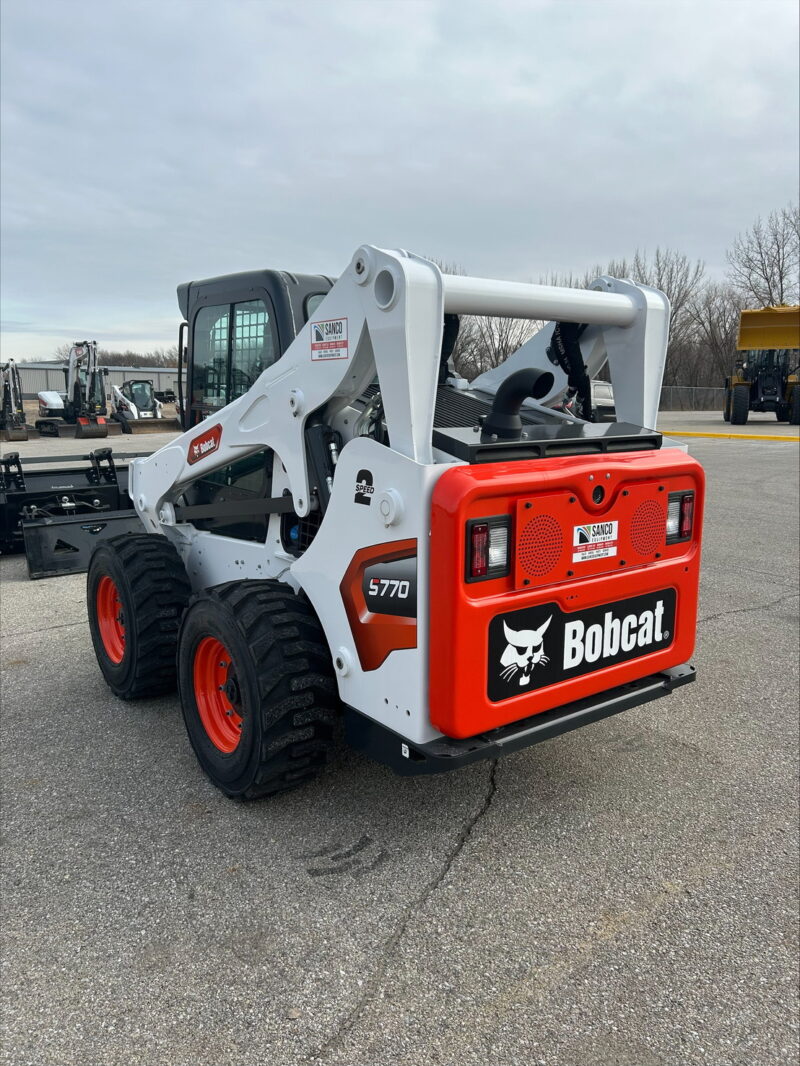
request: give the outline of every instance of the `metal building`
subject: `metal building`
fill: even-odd
[[[18,362],[23,395],[25,400],[35,400],[39,392],[49,390],[63,392],[65,387],[64,365],[47,362]],[[106,381],[107,398],[110,399],[111,385],[121,385],[124,381],[134,378],[148,379],[153,381],[155,391],[160,392],[171,390],[177,394],[177,367],[157,368],[151,367],[109,366]]]

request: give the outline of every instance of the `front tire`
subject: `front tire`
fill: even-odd
[[[792,393],[792,398],[790,406],[789,424],[796,425],[800,425],[800,383],[796,383],[793,388]]]
[[[732,391],[731,417],[730,422],[735,425],[743,425],[747,424],[749,413],[750,393],[750,389],[749,385],[735,385]]]
[[[189,602],[191,590],[183,562],[171,542],[161,535],[130,534],[112,538],[98,545],[91,557],[87,578],[87,603],[91,636],[99,666],[108,685],[119,698],[127,700],[156,696],[174,690],[177,682],[175,657],[180,619]]]
[[[316,777],[324,767],[333,739],[333,726],[339,710],[335,673],[322,627],[308,602],[279,581],[235,581],[201,593],[188,608],[181,625],[178,648],[179,691],[188,737],[203,769],[214,784],[229,796],[250,799],[294,788]]]
[[[724,393],[723,416],[725,422],[729,423],[731,419],[731,389],[727,386]]]

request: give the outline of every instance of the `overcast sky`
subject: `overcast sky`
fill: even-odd
[[[175,343],[180,318],[174,290],[183,281],[260,266],[338,274],[361,242],[404,248],[459,264],[472,274],[532,281],[551,271],[581,271],[595,263],[664,244],[705,260],[712,275],[723,273],[725,247],[759,215],[798,199],[798,8],[796,0],[564,0],[277,2],[258,0],[2,0],[2,353],[5,358],[49,358],[57,345],[88,336],[111,348],[143,350]]]

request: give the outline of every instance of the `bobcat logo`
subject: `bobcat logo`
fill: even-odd
[[[532,670],[538,665],[543,665],[549,662],[549,658],[544,652],[543,637],[552,620],[552,615],[537,629],[514,631],[503,620],[503,627],[507,645],[501,656],[500,663],[503,669],[500,675],[504,681],[510,682],[520,671],[519,686],[529,685]]]

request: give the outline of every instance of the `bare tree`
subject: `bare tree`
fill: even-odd
[[[537,331],[537,323],[524,319],[515,319],[490,316],[461,316],[459,335],[453,354],[454,365],[458,373],[471,380],[480,374],[501,364]]]
[[[737,236],[732,247],[727,253],[729,279],[745,299],[745,303],[754,303],[758,306],[800,303],[800,208],[791,204],[781,210],[771,212],[765,222],[759,217],[750,230]]]
[[[172,345],[167,348],[159,348],[143,353],[127,349],[121,352],[102,348],[98,348],[98,359],[101,365],[112,366],[166,368],[175,368],[178,364],[178,354],[177,345]],[[55,349],[56,360],[64,363],[68,362],[71,345],[67,344],[62,344]]]
[[[736,348],[740,312],[742,304],[741,297],[735,288],[728,284],[708,283],[693,299],[689,307],[689,314],[695,328],[696,365],[694,369],[692,385],[718,385],[730,371]]]

